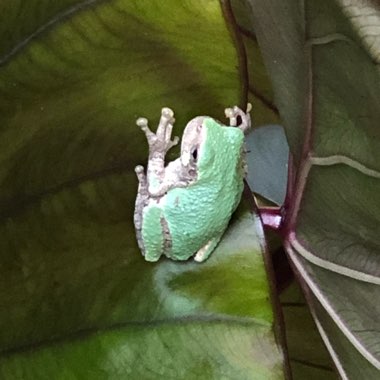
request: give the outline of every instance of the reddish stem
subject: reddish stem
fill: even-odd
[[[260,216],[264,227],[274,229],[272,230],[278,231],[280,230],[282,226],[283,216],[283,209],[279,207],[260,207],[259,210]]]

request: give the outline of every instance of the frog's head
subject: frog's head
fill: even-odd
[[[241,144],[241,139],[235,138],[235,134],[243,135],[239,128],[231,128],[224,126],[210,117],[201,116],[193,119],[189,122],[184,130],[181,147],[181,162],[184,172],[192,179],[204,177],[208,174],[212,175],[214,170],[220,170],[216,166],[220,165],[220,156],[230,157],[229,149],[234,149],[235,142]]]
[[[215,173],[227,173],[235,170],[236,164],[241,158],[244,139],[244,133],[250,128],[251,122],[249,113],[251,108],[251,104],[248,104],[246,113],[236,106],[225,110],[226,115],[230,120],[229,126],[224,125],[210,117],[200,116],[193,119],[187,124],[183,134],[181,148],[181,157],[182,175],[187,176],[190,182],[196,179],[211,177],[215,177]]]

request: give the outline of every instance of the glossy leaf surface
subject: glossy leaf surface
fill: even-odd
[[[0,328],[0,377],[13,379],[58,378],[155,378],[159,375],[176,378],[220,378],[226,376],[250,379],[283,379],[283,356],[275,340],[273,329],[274,320],[269,287],[263,259],[263,240],[260,221],[243,205],[226,236],[210,260],[201,265],[192,262],[178,263],[162,260],[157,264],[145,263],[136,245],[132,220],[137,184],[133,168],[147,160],[147,143],[135,120],[140,115],[157,122],[162,106],[171,106],[176,113],[175,133],[179,134],[188,120],[199,114],[207,114],[223,120],[223,109],[243,99],[239,81],[238,60],[232,36],[226,25],[222,9],[218,1],[95,1],[6,1],[0,5]]]

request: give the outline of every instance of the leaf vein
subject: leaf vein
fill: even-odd
[[[106,2],[110,0],[84,0],[82,2],[72,6],[54,16],[44,24],[39,27],[33,32],[18,43],[7,53],[0,58],[0,67],[5,65],[16,55],[25,48],[32,41],[38,38],[41,34],[50,29],[63,20],[68,18],[76,13],[88,8],[95,4],[102,2]]]
[[[376,178],[380,178],[380,171],[375,170],[366,166],[351,158],[347,156],[341,155],[332,155],[330,156],[324,157],[312,156],[310,159],[312,165],[321,166],[329,166],[341,164],[349,166],[354,169],[366,175]]]
[[[297,257],[296,253],[293,249],[290,244],[287,244],[287,251],[293,262],[297,270],[320,303],[336,324],[347,338],[352,344],[361,354],[365,358],[375,367],[380,370],[380,363],[367,348],[363,344],[352,332],[346,324],[346,321],[342,320],[340,316],[339,317],[339,312],[334,309],[330,302],[325,296],[319,288],[317,284],[313,281]],[[314,316],[316,322],[319,320]]]
[[[380,286],[380,278],[376,276],[365,273],[343,266],[321,258],[316,255],[312,252],[305,248],[298,240],[295,233],[291,233],[289,241],[294,250],[307,260],[312,263],[318,266],[336,273],[365,282],[372,283]]]

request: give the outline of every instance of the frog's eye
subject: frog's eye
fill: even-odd
[[[198,157],[198,151],[197,147],[193,147],[195,148],[192,148],[191,153],[192,158],[194,162],[196,162]]]

